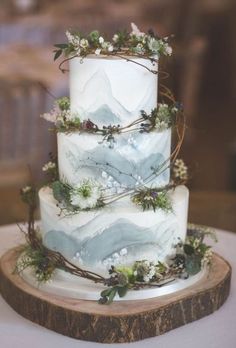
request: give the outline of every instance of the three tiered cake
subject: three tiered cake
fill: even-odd
[[[162,73],[158,68],[160,55],[170,55],[172,51],[167,38],[161,40],[151,31],[147,34],[140,32],[136,26],[132,24],[132,33],[119,32],[113,36],[112,41],[107,41],[96,31],[91,32],[87,37],[67,32],[68,43],[56,45],[55,59],[64,53],[65,57],[59,67],[69,60],[70,92],[70,99],[65,97],[58,100],[53,110],[42,116],[47,120],[53,122],[57,133],[58,153],[55,163],[51,161],[42,168],[49,176],[48,184],[39,190],[40,207],[42,223],[41,234],[41,241],[37,240],[32,221],[29,225],[30,242],[34,253],[23,258],[23,268],[28,265],[34,266],[32,271],[36,272],[36,280],[45,281],[44,289],[80,298],[95,299],[101,291],[102,301],[111,301],[117,293],[122,298],[129,289],[147,288],[155,285],[159,288],[163,286],[161,293],[168,293],[187,286],[194,281],[194,277],[185,281],[177,280],[198,274],[203,264],[208,263],[211,255],[211,249],[203,243],[204,232],[194,233],[186,240],[188,204],[189,193],[185,185],[187,178],[187,169],[183,161],[177,157],[183,139],[185,126],[181,107],[175,100],[169,89],[160,84],[160,90],[158,94],[158,79]],[[31,189],[25,189],[23,199],[32,205]],[[139,296],[142,298],[158,295],[160,291]],[[34,277],[24,272],[24,275],[32,284]],[[89,287],[90,280],[103,285]],[[102,292],[104,285],[110,288]],[[176,133],[172,144],[172,133]],[[54,282],[46,283],[51,277]],[[91,294],[95,288],[97,294]],[[36,259],[30,263],[32,257]],[[82,285],[86,286],[82,292]]]

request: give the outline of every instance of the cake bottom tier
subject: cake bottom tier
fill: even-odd
[[[179,186],[169,194],[173,208],[172,212],[167,213],[160,209],[144,211],[131,202],[129,198],[122,199],[101,209],[84,212],[75,213],[71,215],[64,214],[57,205],[57,201],[53,197],[51,189],[47,187],[42,188],[39,193],[42,224],[42,231],[43,243],[49,248],[59,252],[70,261],[79,266],[106,275],[111,265],[118,266],[116,265],[128,266],[132,265],[135,261],[146,260],[155,262],[159,261],[163,262],[174,255],[176,244],[180,241],[184,241],[186,236],[187,226],[188,201],[189,195],[188,189],[184,186]]]

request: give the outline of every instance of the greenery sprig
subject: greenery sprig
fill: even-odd
[[[72,33],[70,31],[66,31],[66,35],[69,43],[57,44],[55,45],[54,56],[54,60],[58,59],[62,54],[65,58],[60,65],[60,69],[64,72],[66,70],[61,67],[64,62],[75,57],[79,57],[83,58],[91,54],[99,57],[101,55],[110,56],[114,56],[131,61],[144,67],[154,73],[158,71],[147,68],[145,65],[127,57],[139,57],[149,59],[153,62],[156,62],[161,55],[170,56],[172,53],[172,49],[168,42],[168,37],[161,38],[151,30],[146,33],[140,31],[134,23],[131,23],[132,32],[129,32],[125,30],[119,31],[113,35],[112,39],[108,39],[101,35],[99,31],[95,30],[86,35],[78,32]]]
[[[144,189],[140,189],[136,191],[132,197],[132,201],[136,204],[142,207],[144,211],[146,210],[153,209],[153,211],[156,211],[157,209],[161,209],[166,212],[172,212],[172,203],[168,191],[164,189],[165,190],[158,188],[146,188]]]
[[[140,111],[140,115],[137,119],[126,126],[113,125],[98,127],[95,123],[88,119],[88,120],[81,121],[79,115],[71,114],[70,109],[70,103],[68,97],[64,97],[57,100],[53,108],[50,113],[46,113],[40,116],[50,122],[54,123],[55,127],[58,132],[64,132],[68,133],[73,132],[96,134],[103,136],[108,142],[116,134],[118,134],[137,131],[141,133],[146,132],[156,131],[160,132],[170,128],[176,124],[178,114],[181,110],[178,103],[174,102],[169,105],[165,103],[159,103],[149,114],[143,110]]]

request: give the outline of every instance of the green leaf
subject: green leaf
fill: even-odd
[[[109,297],[107,304],[108,304],[112,303],[115,296],[117,292],[117,288],[115,287],[113,288],[112,288],[110,292]]]
[[[68,48],[68,44],[55,44],[54,46],[61,49],[65,49]]]
[[[59,181],[56,181],[52,183],[52,187],[53,193],[54,198],[59,202],[67,201],[68,199],[69,193],[68,189],[64,184]]]
[[[117,290],[119,297],[124,297],[126,294],[128,290],[127,286],[123,286],[125,287],[118,287]]]
[[[190,275],[194,275],[198,273],[201,269],[201,258],[198,256],[194,255],[192,256],[187,256],[186,261],[185,268],[188,274]]]
[[[62,53],[62,50],[57,50],[56,52],[55,50],[54,61],[60,57]]]
[[[186,255],[193,255],[194,254],[194,250],[193,246],[192,246],[188,244],[184,244],[184,251]]]
[[[100,297],[105,297],[109,296],[112,290],[112,288],[108,288],[108,289],[103,290],[100,295],[102,296]]]

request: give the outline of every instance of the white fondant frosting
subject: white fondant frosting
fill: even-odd
[[[174,253],[175,246],[178,242],[185,239],[187,226],[188,196],[188,189],[184,186],[179,186],[169,195],[173,205],[173,213],[167,213],[159,209],[155,212],[151,210],[143,211],[131,202],[129,198],[126,198],[111,204],[102,209],[85,212],[80,212],[70,216],[63,215],[58,207],[49,188],[42,188],[39,193],[42,224],[43,241],[45,245],[52,249],[60,252],[67,258],[76,264],[94,270],[104,272],[112,265],[122,264],[123,265],[129,265],[138,260],[165,261],[166,258]]]
[[[146,186],[159,187],[169,184],[169,162],[171,147],[171,130],[169,129],[162,132],[138,133],[140,132],[121,134],[115,136],[115,141],[111,145],[100,135],[77,133],[66,134],[64,133],[58,133],[58,158],[60,179],[74,185],[86,178],[92,178],[101,183],[103,187],[107,187],[112,180],[117,183],[117,187],[126,188],[134,188],[141,184]]]
[[[121,199],[102,208],[66,215],[62,212],[49,187],[42,188],[39,193],[42,224],[43,243],[51,249],[61,252],[67,259],[84,268],[107,276],[110,265],[130,265],[139,260],[164,261],[173,254],[177,243],[185,240],[187,227],[188,197],[188,189],[182,185],[169,193],[174,211],[167,213],[160,209],[143,211],[127,197]],[[148,187],[162,187],[169,183],[169,163],[171,148],[171,129],[160,132],[141,133],[137,128],[135,131],[117,134],[109,142],[102,135],[83,133],[58,133],[58,159],[60,179],[74,186],[85,179],[94,179],[104,189],[118,194],[124,190],[137,188],[141,185]],[[133,58],[134,63],[124,59],[90,56],[85,58],[75,58],[70,61],[70,93],[72,117],[79,115],[81,120],[89,119],[99,126],[119,125],[123,127],[138,119],[142,109],[148,113],[157,106],[157,75],[147,70],[157,70],[157,65],[146,59]],[[51,291],[59,294],[88,299],[97,299],[101,288],[96,284],[88,285],[86,280],[76,279],[71,275],[58,271],[51,287],[47,285],[45,291]],[[163,289],[142,291],[139,296],[135,291],[131,292],[130,299],[147,298],[176,291],[184,286],[181,281]],[[31,283],[33,278],[27,273],[23,274]]]
[[[72,113],[78,113],[81,119],[90,119],[99,126],[114,124],[118,124],[124,126],[140,117],[140,109],[149,112],[157,106],[157,74],[152,73],[138,64],[141,64],[152,70],[157,70],[157,63],[153,64],[149,59],[133,58],[134,63],[117,57],[109,58],[89,56],[85,58],[75,58],[70,61],[70,93],[71,109]]]

